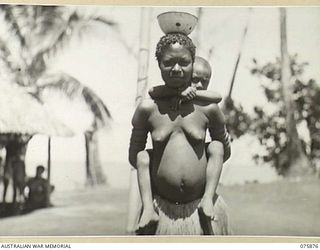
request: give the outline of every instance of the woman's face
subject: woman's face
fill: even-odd
[[[171,88],[180,88],[189,86],[191,81],[192,74],[193,68],[193,64],[192,57],[190,51],[183,46],[178,43],[174,43],[169,46],[164,52],[159,65],[161,72],[162,77],[166,85]]]

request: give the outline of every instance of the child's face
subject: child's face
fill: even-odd
[[[209,68],[201,62],[198,62],[196,61],[193,66],[192,82],[192,86],[199,90],[206,90],[208,87],[211,75],[211,71],[210,68]]]

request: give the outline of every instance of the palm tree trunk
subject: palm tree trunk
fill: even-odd
[[[289,167],[286,172],[285,175],[290,177],[294,177],[306,175],[311,173],[312,169],[310,163],[303,150],[301,142],[299,138],[297,129],[296,125],[296,121],[294,117],[294,103],[291,97],[292,90],[290,80],[291,77],[290,60],[287,47],[286,19],[286,8],[280,8],[280,21],[281,43],[281,79],[282,91],[286,113],[286,128],[288,141],[287,142],[287,149],[286,153],[288,154],[289,162]]]
[[[103,171],[102,165],[100,159],[99,151],[98,136],[98,130],[94,130],[93,132],[92,139],[90,142],[90,147],[92,148],[91,155],[92,166],[93,172],[95,176],[96,182],[98,185],[105,184],[106,184],[106,178]]]
[[[87,131],[85,134],[86,146],[86,166],[87,180],[87,184],[92,185],[90,186],[105,184],[106,182],[106,178],[103,172],[103,171],[99,156],[98,139],[98,130],[96,130],[92,132]]]
[[[86,158],[86,184],[92,186],[94,184],[93,181],[91,172],[90,167],[90,155],[89,148],[91,133],[87,131],[84,134],[85,140]]]

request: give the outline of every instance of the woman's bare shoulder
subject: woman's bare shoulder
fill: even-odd
[[[220,110],[220,108],[218,104],[216,103],[209,102],[203,101],[195,101],[194,104],[196,104],[198,106],[206,112],[219,112]]]
[[[224,116],[221,110],[221,109],[217,103],[202,103],[199,106],[204,114],[210,119],[208,120],[212,120],[224,122]]]
[[[134,114],[132,120],[132,125],[135,126],[144,126],[148,120],[154,109],[155,105],[153,101],[152,100],[144,99],[146,100],[142,100],[138,106],[137,106]]]
[[[148,113],[152,111],[155,107],[156,106],[154,101],[152,99],[148,98],[145,99],[144,98],[138,106],[137,109],[141,111],[142,112],[146,112]]]

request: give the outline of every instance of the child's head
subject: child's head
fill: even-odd
[[[204,58],[197,56],[196,55],[195,60],[193,66],[192,85],[193,86],[200,90],[206,90],[208,87],[210,81],[211,75],[211,67],[207,60],[204,59]]]

